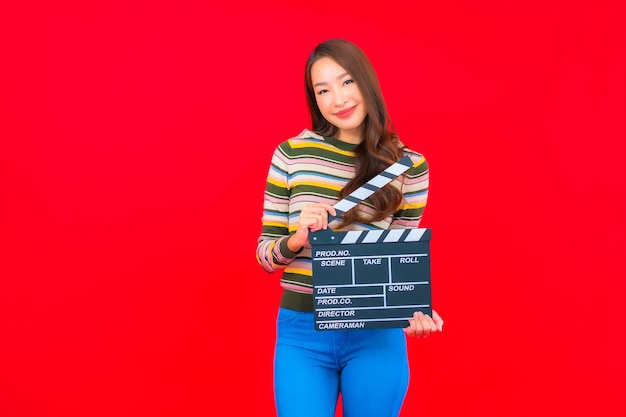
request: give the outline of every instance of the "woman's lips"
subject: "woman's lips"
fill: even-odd
[[[350,117],[355,110],[356,106],[354,106],[352,107],[335,113],[335,116],[344,119]]]

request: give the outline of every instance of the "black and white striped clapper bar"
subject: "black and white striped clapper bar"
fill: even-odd
[[[430,248],[431,230],[427,228],[336,232],[329,229],[311,233],[310,240],[312,253],[314,320],[316,330],[397,328],[408,327],[408,320],[416,310],[432,316],[430,270]],[[412,166],[412,160],[406,156],[334,205],[338,216],[349,210]]]

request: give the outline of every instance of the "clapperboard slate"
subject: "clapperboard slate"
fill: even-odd
[[[313,232],[311,236],[315,330],[398,328],[406,327],[414,312],[419,311],[432,316],[430,270],[430,248],[431,230],[426,228],[335,232],[329,229]],[[406,157],[392,165],[334,206],[339,217],[412,166],[411,158]]]

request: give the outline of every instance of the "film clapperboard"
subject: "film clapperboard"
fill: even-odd
[[[419,311],[432,316],[430,270],[430,249],[431,229],[426,228],[334,232],[330,229],[313,232],[310,239],[312,255],[314,318],[315,330],[399,328],[406,327],[414,312]],[[413,162],[408,155],[393,164],[361,187],[333,206],[339,217],[411,167]]]

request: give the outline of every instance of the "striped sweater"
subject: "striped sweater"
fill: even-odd
[[[313,311],[312,278],[312,264],[310,247],[305,247],[297,254],[287,248],[287,238],[296,231],[302,206],[313,203],[327,203],[333,205],[338,201],[340,192],[354,175],[354,150],[356,146],[330,137],[322,137],[305,129],[301,134],[278,145],[273,154],[266,183],[261,233],[258,239],[256,254],[257,260],[266,272],[282,271],[281,284],[283,291],[280,306],[299,311]],[[400,189],[404,199],[394,214],[383,220],[366,224],[352,224],[345,230],[366,230],[408,228],[418,228],[427,199],[429,174],[427,162],[423,156],[409,149],[403,148],[413,161],[413,167],[390,183]],[[372,213],[372,208],[365,202],[354,208],[365,214]],[[331,229],[337,231],[338,220],[328,224]]]

